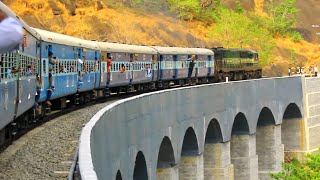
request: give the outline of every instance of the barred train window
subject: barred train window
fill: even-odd
[[[16,54],[14,53],[3,53],[5,54],[0,54],[0,67],[1,81],[5,80],[9,80],[14,78],[16,75],[15,73],[11,73],[12,68],[17,68],[16,59]]]

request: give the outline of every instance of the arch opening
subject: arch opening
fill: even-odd
[[[261,111],[258,118],[257,126],[262,126],[275,125],[276,123],[275,119],[273,115],[273,114],[269,108],[265,107],[261,110]]]
[[[284,119],[302,118],[302,115],[300,110],[298,106],[294,103],[290,103],[287,107],[284,113],[283,118]]]
[[[139,151],[136,157],[135,165],[134,169],[133,180],[148,180],[148,175],[146,163],[145,158],[142,152],[140,151]]]
[[[283,156],[283,150],[280,135],[281,137],[281,127],[276,125],[275,119],[270,109],[265,106],[261,111],[257,122],[256,135],[256,152],[258,156],[258,171],[259,179],[268,179],[269,175],[269,172],[274,172],[281,171],[282,158],[278,158]]]
[[[240,112],[235,117],[232,129],[232,135],[230,145],[230,151],[231,161],[234,166],[234,173],[238,179],[258,179],[258,157],[256,154],[256,134],[250,135],[249,126],[246,118],[244,114]]]
[[[194,128],[189,127],[186,132],[184,138],[182,147],[182,151],[181,154],[184,155],[198,155],[199,153],[198,143],[196,135],[193,129]]]
[[[216,119],[213,119],[209,124],[207,130],[205,138],[205,143],[209,143],[211,144],[215,143],[219,143],[223,142],[223,138],[221,130],[219,123]]]
[[[249,126],[246,118],[244,114],[242,113],[238,113],[235,118],[234,121],[232,128],[232,135],[243,134],[248,134],[250,133],[249,128]]]
[[[167,136],[165,137],[164,137],[161,143],[158,155],[157,168],[166,168],[171,167],[175,165],[175,160],[174,153],[171,141]]]
[[[300,138],[304,136],[303,135],[301,130],[304,128],[302,122],[302,114],[298,106],[294,103],[290,103],[287,107],[285,111],[283,116],[283,120],[281,126],[281,139],[284,145],[285,151],[300,150],[302,149],[304,145],[304,141]]]
[[[119,169],[116,176],[116,180],[122,180],[122,176],[120,171]]]

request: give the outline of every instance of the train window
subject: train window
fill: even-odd
[[[0,54],[0,67],[1,81],[6,79],[7,80],[14,78],[16,76],[14,72],[16,68],[16,55],[13,53],[3,53],[5,54]]]
[[[23,55],[21,54],[17,54],[19,57],[20,61],[19,65],[20,69],[20,72],[19,70],[21,76],[35,76],[38,71],[39,68],[38,65],[36,58],[28,56]]]
[[[107,59],[111,59],[111,53],[107,53]]]

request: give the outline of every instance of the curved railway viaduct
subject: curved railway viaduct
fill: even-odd
[[[269,179],[269,172],[276,172],[281,170],[281,164],[284,160],[284,154],[300,157],[306,152],[312,152],[317,150],[320,143],[320,78],[286,77],[205,85],[160,91],[141,95],[114,103],[106,107],[96,114],[84,128],[80,138],[79,161],[80,171],[82,179],[133,180],[157,179],[162,180],[191,179],[228,179],[259,180]]]

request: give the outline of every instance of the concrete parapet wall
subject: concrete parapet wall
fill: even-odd
[[[146,164],[148,179],[157,179],[157,164],[159,149],[161,143],[164,137],[168,137],[172,144],[174,159],[172,166],[179,166],[181,159],[182,144],[187,129],[191,127],[194,131],[196,135],[199,154],[203,154],[207,128],[212,119],[216,119],[221,129],[222,142],[226,142],[231,140],[231,135],[233,122],[237,114],[241,112],[245,117],[249,127],[249,134],[255,134],[260,111],[265,107],[271,110],[275,120],[275,124],[281,124],[284,113],[288,105],[292,103],[296,104],[299,109],[304,109],[303,104],[303,80],[299,77],[292,77],[288,78],[278,78],[214,84],[180,88],[149,93],[119,101],[108,106],[98,112],[84,128],[80,138],[79,161],[81,175],[82,179],[101,179],[114,180],[119,169],[123,179],[132,179],[135,169],[135,163],[138,152],[142,152],[144,156]],[[258,168],[258,163],[257,156],[252,151],[256,148],[251,148],[248,152],[251,156],[238,161],[240,163],[247,163],[256,172]],[[233,166],[231,165],[216,173],[226,177],[225,173],[233,173]],[[169,176],[176,177],[176,175],[167,175]],[[303,116],[305,111],[301,111]],[[160,170],[162,173],[168,173]]]

